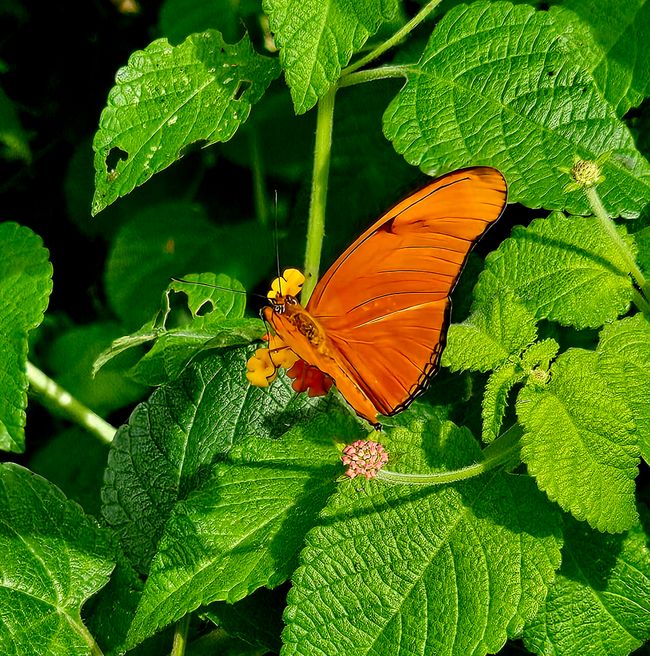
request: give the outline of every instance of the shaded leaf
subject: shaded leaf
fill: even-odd
[[[517,414],[526,431],[522,439],[522,458],[538,485],[553,500],[579,520],[585,520],[599,531],[619,532],[628,529],[637,519],[634,495],[634,480],[638,472],[639,449],[629,408],[608,386],[606,379],[599,373],[597,357],[594,352],[571,349],[557,358],[552,367],[550,383],[541,388],[530,383],[519,392],[517,403]]]
[[[362,433],[357,422],[349,413],[330,413],[293,429],[280,440],[252,438],[242,442],[231,450],[225,463],[217,464],[208,480],[184,502],[176,505],[165,528],[129,635],[132,646],[201,605],[217,601],[237,602],[261,586],[274,587],[287,580],[297,565],[297,559],[305,534],[317,521],[318,514],[335,488],[337,476],[341,474],[340,454],[331,435],[352,439]]]
[[[253,349],[238,349],[193,362],[178,380],[160,388],[134,410],[127,424],[119,429],[111,448],[102,491],[103,515],[120,538],[127,557],[140,572],[146,572],[170,513],[177,502],[199,486],[208,475],[214,462],[223,458],[232,447],[251,434],[263,437],[276,436],[285,432],[298,416],[304,418],[325,400],[296,395],[285,376],[280,376],[273,386],[265,389],[250,386],[245,376],[247,358],[252,354]]]
[[[86,513],[100,518],[100,498],[101,482],[108,455],[108,447],[81,427],[72,427],[47,440],[45,445],[34,454],[30,461],[30,469],[61,489],[67,498],[80,504]]]
[[[52,268],[49,262],[49,253],[44,247],[41,239],[29,229],[10,222],[0,224],[0,390],[0,449],[17,452],[24,451],[24,432],[28,382],[25,370],[28,350],[27,334],[41,323],[52,288]]]
[[[159,17],[159,28],[161,35],[165,36],[173,44],[177,44],[193,33],[202,32],[211,28],[219,31],[227,43],[232,43],[241,38],[241,26],[237,12],[239,2],[235,0],[211,0],[207,2],[203,0],[166,0],[162,4]]]
[[[273,79],[280,73],[276,60],[255,53],[247,36],[236,44],[227,44],[218,32],[210,30],[189,36],[181,45],[173,46],[165,39],[154,41],[144,50],[133,53],[127,66],[117,72],[116,83],[109,95],[93,145],[95,152],[96,189],[93,204],[93,215],[181,157],[185,148],[197,142],[207,145],[230,139],[248,116],[252,105],[257,102]]]
[[[264,647],[267,651],[279,652],[281,648],[280,634],[284,626],[282,619],[282,613],[286,603],[286,591],[282,587],[272,591],[262,587],[242,600],[233,604],[222,602],[212,603],[202,614],[231,635],[237,637],[259,647]]]
[[[14,104],[0,86],[0,143],[3,147],[0,152],[5,159],[20,159],[25,162],[29,163],[31,159],[31,154],[28,137],[20,122],[16,108]]]
[[[51,344],[47,354],[47,362],[57,382],[78,400],[99,414],[104,416],[111,411],[125,406],[143,397],[145,392],[145,388],[133,382],[121,371],[117,371],[105,368],[93,376],[93,364],[96,358],[123,330],[117,323],[112,322],[96,323],[72,328],[58,336]],[[134,363],[134,358],[129,359]]]
[[[241,282],[245,288],[252,288],[273,268],[274,251],[271,233],[250,221],[226,226],[216,226],[209,221],[201,207],[190,203],[180,202],[155,206],[141,212],[120,230],[108,259],[105,274],[106,291],[113,308],[126,325],[135,329],[151,319],[160,306],[160,297],[173,277],[183,277],[193,272],[210,271],[227,274]]]

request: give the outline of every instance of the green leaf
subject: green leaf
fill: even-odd
[[[650,536],[639,523],[635,523],[626,534],[613,536],[594,532],[585,525],[568,518],[565,522],[565,542],[562,554],[562,566],[539,615],[524,630],[525,645],[534,653],[561,656],[572,656],[578,652],[584,656],[626,656],[650,639],[650,557],[647,546]],[[645,525],[648,526],[648,515],[644,511]]]
[[[133,382],[123,372],[105,368],[93,376],[93,364],[97,356],[124,330],[116,323],[112,322],[98,323],[75,327],[58,336],[51,344],[47,356],[47,363],[58,383],[78,400],[102,416],[142,398],[145,392],[145,388]]]
[[[238,320],[223,320],[221,324],[210,330],[190,329],[183,328],[171,330],[158,336],[152,348],[130,371],[132,377],[136,380],[151,386],[159,385],[177,377],[192,359],[208,349],[220,349],[246,345],[259,339],[264,333],[264,324],[259,319],[240,319]]]
[[[358,436],[361,431],[356,420],[348,412],[321,414],[317,420],[294,428],[280,440],[252,438],[241,443],[230,451],[227,462],[216,465],[209,480],[185,501],[176,505],[167,524],[145,586],[144,593],[129,634],[131,646],[137,644],[150,635],[200,606],[215,601],[236,602],[262,586],[273,588],[287,580],[297,565],[298,554],[307,531],[316,523],[318,514],[335,488],[337,476],[341,474],[340,454],[331,435],[344,436],[346,440]]]
[[[453,371],[469,369],[479,371],[486,371],[495,369],[505,362],[510,356],[519,354],[535,340],[537,334],[535,319],[531,313],[509,290],[504,288],[494,293],[488,302],[476,302],[473,307],[473,313],[461,324],[452,324],[449,329],[447,345],[443,353],[442,364]]]
[[[31,162],[31,153],[27,136],[21,124],[14,104],[0,86],[0,143],[4,146],[0,151],[3,157],[7,159],[20,159],[27,163]]]
[[[642,229],[635,233],[634,236],[635,242],[638,248],[638,255],[637,262],[646,274],[650,273],[650,226]]]
[[[597,350],[599,371],[607,380],[613,392],[618,393],[631,409],[638,434],[641,453],[646,462],[650,463],[650,325],[642,313],[608,325],[602,330]]]
[[[256,103],[279,72],[278,61],[255,53],[247,36],[235,45],[227,44],[217,31],[208,31],[188,37],[180,46],[171,46],[165,38],[154,41],[144,50],[131,55],[128,65],[117,72],[115,86],[110,92],[93,145],[95,152],[96,189],[93,205],[93,215],[180,158],[184,148],[200,141],[204,146],[229,140],[248,117],[252,105]]]
[[[517,402],[517,413],[526,431],[522,439],[522,458],[541,489],[553,500],[579,520],[585,520],[599,531],[620,532],[630,528],[637,519],[634,495],[634,480],[637,474],[639,448],[629,407],[610,388],[598,370],[598,359],[594,352],[571,349],[557,358],[551,369],[551,380],[545,387],[527,385],[520,391]]]
[[[29,229],[10,222],[0,224],[0,390],[0,449],[17,452],[24,451],[24,432],[28,382],[25,370],[28,350],[27,334],[41,323],[52,288],[52,268],[49,262],[49,255],[40,238]]]
[[[452,487],[418,488],[355,479],[340,485],[323,512],[320,524],[310,531],[288,597],[283,654],[369,655],[374,654],[435,654],[439,656],[496,653],[509,636],[517,635],[525,623],[535,615],[560,562],[560,518],[529,477],[492,472]],[[475,440],[467,430],[433,421],[392,432],[395,452],[410,452],[394,465],[401,469],[427,471],[432,460],[445,469],[455,469],[481,459]],[[426,453],[417,445],[426,443]]]
[[[85,430],[76,426],[67,429],[51,438],[34,454],[29,463],[30,469],[61,489],[67,498],[80,504],[86,513],[100,518],[100,494],[102,477],[108,455],[108,450],[105,444]]]
[[[525,371],[529,374],[534,373],[536,369],[547,372],[550,366],[551,361],[555,358],[560,348],[558,343],[553,338],[547,338],[533,344],[522,354],[521,363]]]
[[[570,26],[566,33],[572,51],[580,57],[585,67],[591,74],[606,100],[615,108],[618,116],[622,117],[630,108],[639,105],[650,89],[650,55],[647,48],[638,47],[650,30],[650,5],[644,0],[633,0],[622,3],[618,0],[566,0],[562,5],[551,9],[551,15],[558,25]]]
[[[116,339],[95,361],[93,372],[98,372],[105,364],[125,351],[153,341],[153,346],[130,370],[130,374],[135,380],[150,385],[159,385],[178,376],[191,359],[206,349],[245,345],[260,338],[265,331],[261,320],[243,318],[246,300],[244,288],[237,282],[226,275],[202,274],[190,274],[182,280],[172,281],[163,295],[162,312],[155,318],[133,334]],[[172,296],[182,292],[188,301],[185,308],[172,308]],[[238,293],[230,293],[230,288]],[[176,328],[167,328],[174,324]]]
[[[202,208],[191,203],[179,202],[165,204],[142,211],[120,230],[108,259],[105,275],[106,292],[112,307],[127,326],[136,329],[148,321],[159,309],[161,296],[173,277],[186,277],[190,272],[211,271],[227,274],[241,282],[245,288],[252,288],[262,280],[273,267],[274,251],[271,233],[250,221],[232,225],[216,226],[210,222]]]
[[[125,552],[137,570],[146,572],[166,522],[174,505],[202,483],[213,463],[226,455],[232,447],[251,434],[266,438],[283,434],[296,417],[307,418],[325,399],[309,399],[292,391],[287,376],[281,376],[267,389],[252,387],[245,378],[246,362],[254,349],[238,349],[192,363],[178,380],[159,389],[145,402],[136,407],[127,424],[119,429],[111,448],[102,496],[104,517],[120,538]]]
[[[516,363],[506,363],[495,370],[490,376],[486,385],[482,408],[482,440],[487,443],[491,442],[499,436],[508,402],[508,396],[514,385],[522,381],[526,374]]]
[[[430,173],[487,163],[499,168],[508,180],[510,200],[533,208],[564,209],[576,214],[586,214],[590,209],[582,192],[566,193],[563,188],[570,178],[558,175],[560,168],[571,168],[575,156],[593,160],[605,153],[617,153],[602,166],[606,181],[598,188],[605,206],[615,216],[635,217],[650,202],[650,165],[637,150],[632,135],[603,97],[590,74],[579,66],[580,58],[567,47],[566,34],[572,26],[558,26],[548,12],[538,12],[527,5],[514,5],[504,2],[478,2],[453,8],[439,22],[418,63],[406,68],[407,82],[385,112],[383,131],[406,160]]]
[[[165,0],[160,9],[159,22],[159,30],[162,35],[168,38],[172,44],[177,44],[193,33],[202,32],[211,28],[219,31],[227,43],[232,43],[241,37],[241,25],[237,10],[239,3],[232,0],[211,0],[207,2],[203,0]]]
[[[94,643],[79,614],[83,603],[105,585],[114,566],[114,560],[108,532],[103,530],[74,503],[67,500],[61,492],[47,481],[16,465],[10,463],[0,465],[0,551],[3,555],[0,564],[2,621],[0,625],[0,652],[4,654],[67,656],[71,654],[89,654]]]
[[[131,566],[123,554],[118,552],[116,565],[111,575],[110,581],[90,601],[84,609],[84,616],[88,618],[87,623],[89,629],[106,656],[120,656],[124,654],[126,637],[141,595],[144,584],[137,573]],[[147,654],[160,654],[168,651],[171,639],[162,632],[159,636],[166,642],[158,650],[151,652],[144,652],[143,656]]]
[[[394,0],[366,0],[362,3],[351,0],[264,0],[263,6],[268,15],[271,29],[275,36],[276,45],[280,48],[280,60],[287,83],[290,88],[296,113],[301,114],[312,108],[337,80],[343,67],[348,64],[351,58],[384,23],[393,20],[398,14],[399,4]]]
[[[233,604],[222,602],[212,603],[202,614],[224,630],[230,635],[237,637],[251,644],[272,652],[279,652],[281,648],[281,642],[280,635],[283,628],[282,613],[286,604],[286,592],[282,588],[271,591],[265,588],[261,588],[242,600]]]
[[[534,220],[527,228],[515,226],[511,236],[486,258],[486,270],[481,276],[475,291],[476,303],[490,303],[495,292],[504,287],[511,289],[515,294],[538,319],[548,319],[578,328],[598,327],[617,318],[628,310],[633,293],[633,288],[624,260],[597,219],[593,217],[566,217],[559,213],[553,213],[548,218]],[[630,242],[621,227],[622,236]]]

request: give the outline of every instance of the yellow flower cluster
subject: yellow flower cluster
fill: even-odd
[[[253,386],[266,387],[274,381],[279,367],[287,369],[291,368],[299,358],[284,342],[278,335],[269,335],[264,338],[268,340],[268,348],[258,349],[252,357],[248,360],[246,377]],[[303,274],[298,269],[286,269],[282,276],[273,280],[270,290],[267,295],[271,300],[281,296],[297,296],[300,292],[305,279]]]

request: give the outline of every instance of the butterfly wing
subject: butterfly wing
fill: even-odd
[[[362,389],[379,413],[390,416],[408,405],[437,370],[445,339],[450,313],[450,296],[472,246],[499,217],[506,205],[507,185],[501,173],[490,167],[476,167],[452,172],[437,179],[394,207],[365,232],[341,255],[318,283],[306,308],[321,324],[339,355],[337,359],[346,376]],[[345,397],[345,389],[337,381],[337,386]]]

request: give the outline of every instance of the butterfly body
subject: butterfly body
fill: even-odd
[[[445,342],[451,307],[450,297],[472,246],[501,215],[507,201],[507,186],[501,172],[489,167],[474,167],[452,172],[433,181],[388,211],[349,246],[321,278],[305,308],[298,303],[285,278],[277,278],[269,295],[272,306],[264,309],[264,316],[275,332],[275,336],[305,364],[308,371],[317,371],[332,379],[343,396],[359,415],[378,428],[378,414],[393,415],[408,406],[437,371]],[[294,381],[294,388],[302,392],[308,388],[309,380]],[[271,353],[271,368],[276,367]]]
[[[282,341],[304,362],[310,363],[317,359],[318,363],[317,369],[331,379],[344,397],[360,416],[364,417],[374,426],[379,427],[376,411],[371,401],[359,385],[355,383],[353,373],[347,369],[344,359],[328,338],[326,332],[315,318],[291,296],[285,297],[279,295],[272,302],[272,307],[265,307],[262,314],[266,322],[272,326],[276,334],[282,336]],[[297,381],[301,392],[306,387]]]

